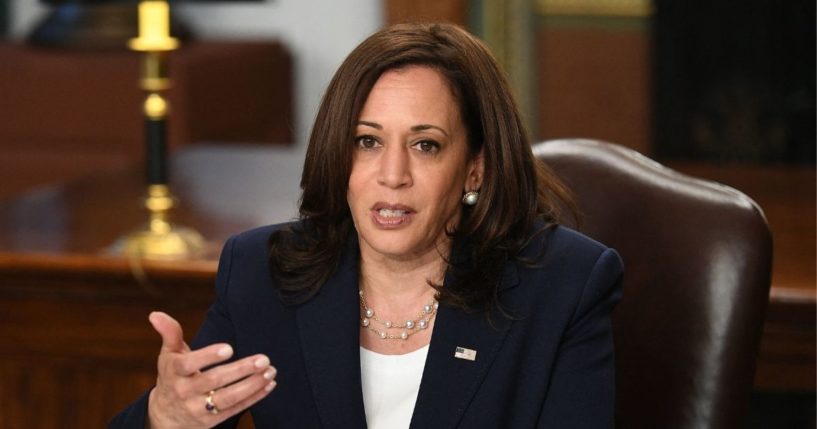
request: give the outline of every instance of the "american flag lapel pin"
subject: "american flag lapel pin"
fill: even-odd
[[[470,349],[458,346],[456,348],[454,356],[457,358],[471,361],[475,361],[477,351]]]

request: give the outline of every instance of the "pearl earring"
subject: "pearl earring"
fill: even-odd
[[[473,206],[477,203],[479,195],[479,192],[475,191],[469,191],[467,192],[466,192],[462,199],[462,203],[467,205],[469,206]]]

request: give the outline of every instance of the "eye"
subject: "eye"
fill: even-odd
[[[440,144],[438,142],[431,140],[422,140],[415,143],[414,146],[416,149],[424,153],[432,154],[438,152],[440,148]]]
[[[380,145],[376,138],[370,135],[363,135],[355,138],[355,141],[358,148],[365,150],[370,150],[375,148]]]

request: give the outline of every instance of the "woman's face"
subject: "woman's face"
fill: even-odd
[[[458,105],[444,77],[432,68],[418,66],[409,67],[385,72],[374,85],[364,105],[356,126],[355,149],[347,196],[351,212],[359,238],[362,255],[392,259],[425,259],[447,254],[450,243],[445,231],[456,226],[461,214],[461,198],[464,191],[478,189],[481,184],[483,167],[481,154],[475,157],[469,156],[466,128],[461,119]]]

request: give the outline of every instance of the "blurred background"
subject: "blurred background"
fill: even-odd
[[[806,0],[749,0],[736,7],[727,1],[599,0],[452,0],[442,1],[356,0],[342,3],[331,1],[258,0],[254,1],[190,1],[173,3],[174,34],[186,41],[278,43],[292,63],[285,66],[289,74],[275,83],[289,91],[285,96],[265,87],[281,99],[279,105],[245,106],[251,101],[213,95],[223,106],[210,105],[211,117],[228,116],[226,102],[244,106],[243,121],[220,118],[209,124],[197,103],[214,100],[185,98],[192,106],[177,107],[173,143],[178,144],[200,141],[247,141],[304,144],[322,92],[337,65],[361,39],[383,25],[404,20],[444,20],[459,23],[486,40],[506,67],[535,140],[580,136],[616,142],[662,160],[700,160],[757,165],[815,165],[815,86],[814,3]],[[83,56],[87,63],[75,62],[69,72],[66,61],[39,65],[31,52],[10,52],[19,46],[5,47],[1,71],[15,77],[0,79],[4,95],[0,140],[42,141],[42,145],[62,145],[99,137],[76,127],[96,128],[107,116],[126,112],[78,112],[47,99],[33,101],[34,91],[16,81],[26,80],[40,92],[63,96],[65,105],[79,105],[72,90],[86,94],[86,104],[96,98],[90,88],[75,84],[58,94],[53,89],[72,77],[64,72],[91,76],[101,92],[107,84],[125,87],[100,59],[104,50],[112,58],[126,51],[122,43],[136,32],[134,2],[111,0],[3,0],[0,4],[0,32],[6,43]],[[196,90],[219,92],[229,87],[224,74],[209,69],[185,77]],[[241,64],[241,54],[201,53],[198,62],[232,63],[237,72],[250,66]],[[124,129],[104,135],[106,148],[137,137],[139,129]],[[50,121],[61,121],[71,132],[46,131]],[[290,109],[275,121],[266,116],[274,107]],[[262,129],[262,121],[278,123],[279,130]],[[0,195],[16,192],[8,183]]]
[[[170,56],[172,82],[169,139],[171,151],[182,159],[179,164],[212,172],[195,148],[239,148],[250,153],[238,164],[225,163],[216,170],[243,169],[260,179],[269,169],[258,163],[258,148],[276,148],[281,170],[294,177],[322,94],[339,62],[365,37],[385,25],[403,21],[445,21],[460,24],[485,40],[506,69],[534,140],[574,137],[599,139],[627,146],[682,172],[734,186],[756,200],[765,211],[775,238],[773,289],[747,428],[814,428],[815,406],[814,336],[815,263],[815,0],[686,0],[310,0],[196,1],[172,2],[172,33],[183,42]],[[104,176],[139,167],[144,150],[137,54],[126,49],[126,41],[136,35],[136,2],[109,0],[0,0],[0,217],[5,228],[0,237],[0,268],[14,271],[13,263],[1,260],[21,252],[74,250],[70,223],[59,216],[60,210],[74,213],[73,193],[61,194],[74,183],[120,183]],[[291,186],[281,193],[292,202],[265,201],[248,209],[246,200],[270,182],[245,181],[245,193],[233,189],[200,191],[204,201],[219,193],[225,199],[201,203],[216,212],[217,238],[255,224],[285,220],[297,199],[297,178],[290,177]],[[211,183],[214,178],[194,179],[179,166],[175,179]],[[0,411],[6,409],[14,392],[0,388]],[[26,234],[49,224],[49,236]],[[284,215],[269,216],[275,205],[285,204]],[[33,381],[15,376],[21,387]]]

